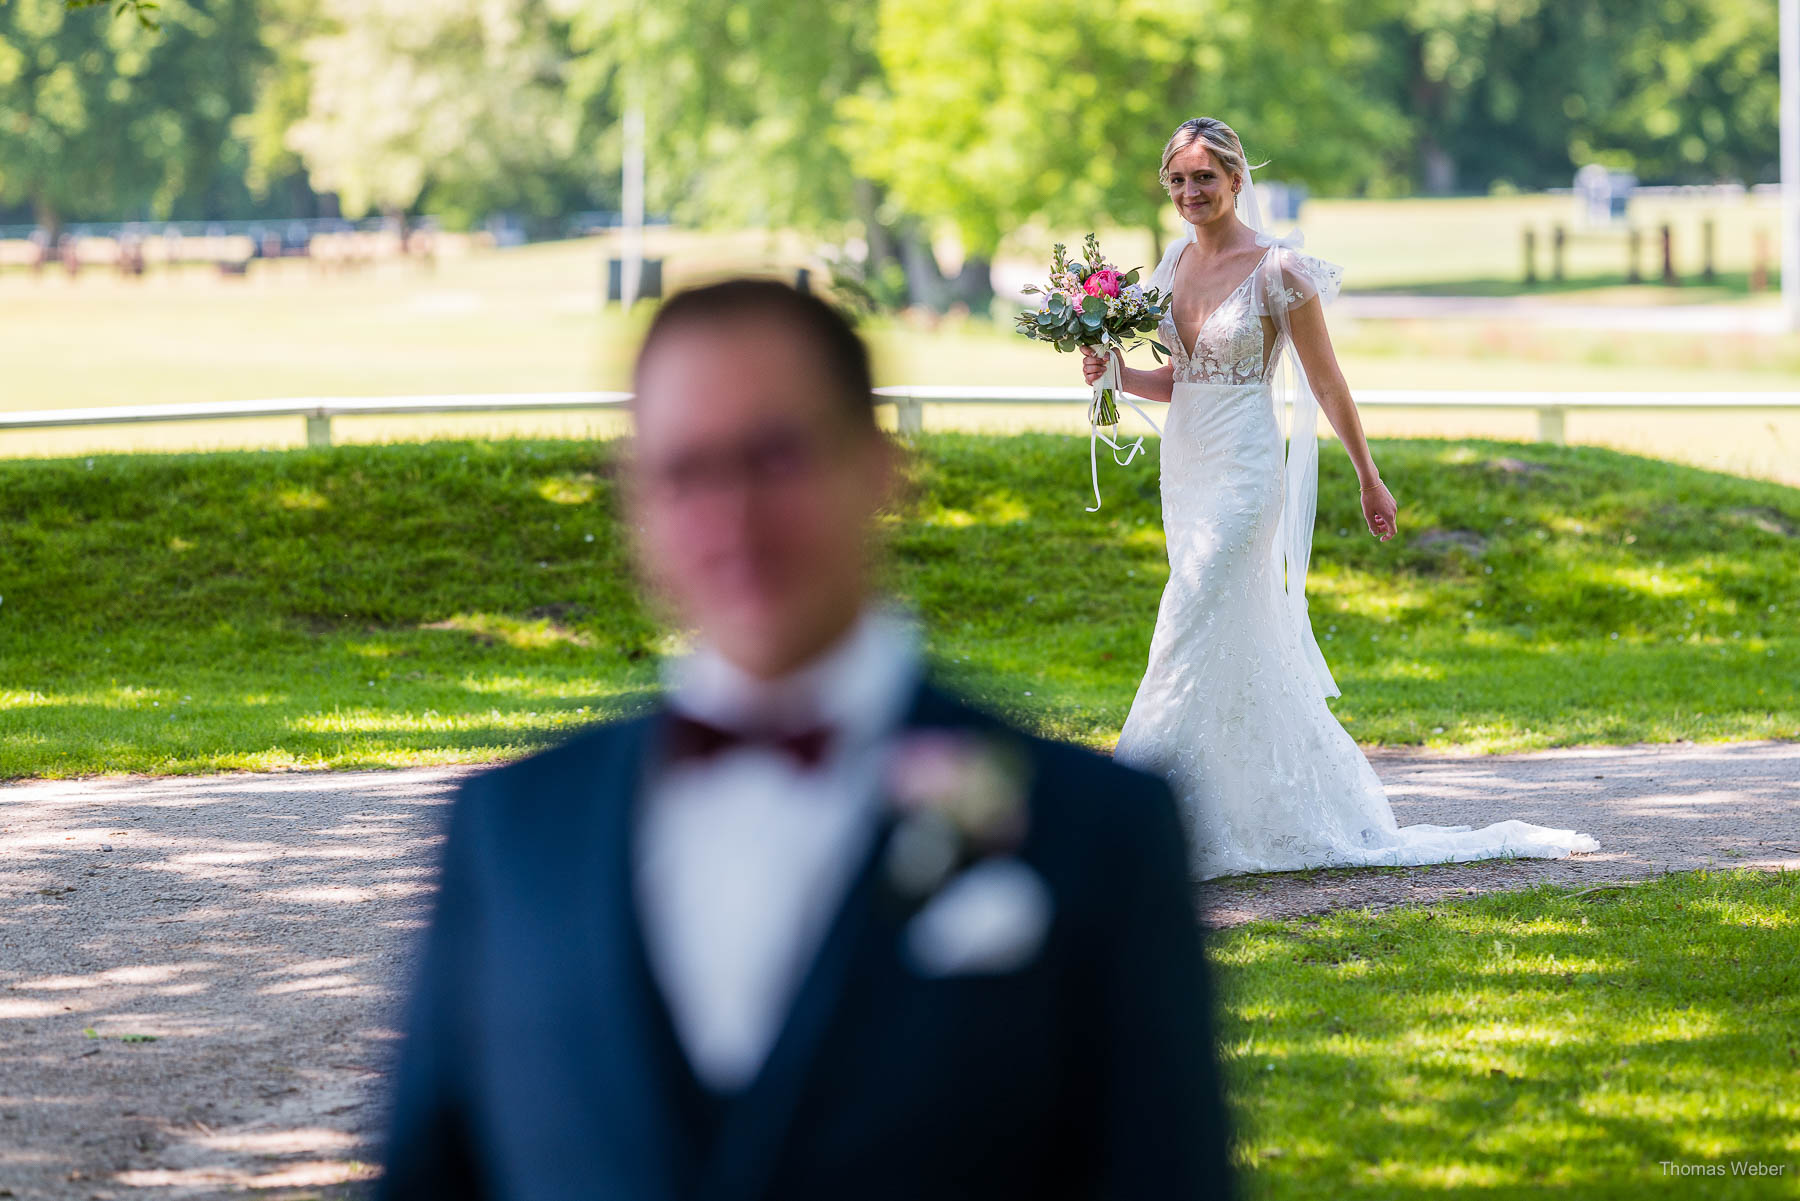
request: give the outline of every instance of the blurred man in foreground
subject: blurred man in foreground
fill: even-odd
[[[662,307],[639,352],[627,509],[646,580],[697,646],[666,665],[663,707],[466,781],[452,806],[439,897],[409,1015],[382,1194],[389,1199],[764,1198],[792,1201],[1227,1197],[1226,1129],[1210,1040],[1210,1005],[1177,814],[1164,784],[1088,752],[1021,735],[928,683],[915,624],[874,596],[874,519],[895,494],[896,450],[874,421],[867,349],[826,303],[770,280],[735,280],[679,294]]]

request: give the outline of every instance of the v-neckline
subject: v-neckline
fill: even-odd
[[[1191,349],[1186,343],[1174,318],[1172,300],[1169,311],[1170,324],[1186,360],[1191,361],[1198,347],[1199,340],[1212,320],[1258,272],[1272,247],[1268,247],[1259,257],[1249,273],[1212,309],[1196,330]],[[1179,253],[1171,273],[1170,282],[1171,298],[1174,290],[1174,280],[1179,270],[1179,265],[1187,250],[1195,243],[1189,240]]]

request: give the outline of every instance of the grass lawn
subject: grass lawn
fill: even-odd
[[[0,777],[395,765],[501,759],[646,702],[671,639],[635,601],[610,484],[615,442],[540,441],[349,446],[310,451],[0,461]],[[1799,737],[1800,491],[1592,448],[1392,439],[1375,450],[1401,502],[1401,537],[1383,546],[1359,531],[1355,482],[1342,455],[1325,454],[1311,592],[1314,627],[1343,691],[1333,707],[1359,741],[1500,750],[1640,740]],[[1108,471],[1103,512],[1086,514],[1086,441],[1066,437],[936,434],[918,444],[911,495],[890,521],[892,587],[923,611],[943,674],[988,705],[1040,730],[1105,748],[1115,739],[1142,670],[1166,569],[1154,461]]]
[[[1249,1198],[1440,1197],[1456,1189],[1490,1198],[1793,1197],[1800,1166],[1800,884],[1793,873],[1685,873],[1583,895],[1550,887],[1378,914],[1357,911],[1240,927],[1212,938],[1223,1002],[1220,1034]],[[1786,1166],[1781,1176],[1732,1175],[1732,1161]],[[1715,1165],[1727,1175],[1670,1176],[1664,1164]]]

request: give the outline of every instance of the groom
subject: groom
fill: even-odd
[[[829,305],[775,281],[738,279],[678,294],[660,309],[639,352],[627,516],[648,582],[697,647],[666,667],[664,706],[467,780],[451,807],[439,896],[409,1012],[380,1197],[395,1199],[898,1201],[1226,1198],[1231,1188],[1205,972],[1190,898],[1182,829],[1165,785],[1085,751],[1020,735],[926,682],[917,630],[873,595],[875,518],[895,497],[896,453],[874,421],[868,352]]]

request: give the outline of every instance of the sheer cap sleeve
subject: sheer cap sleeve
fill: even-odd
[[[1317,297],[1326,306],[1334,301],[1341,287],[1343,267],[1304,253],[1293,247],[1276,244],[1268,266],[1263,273],[1262,286],[1257,289],[1257,311],[1259,315],[1276,317]]]

